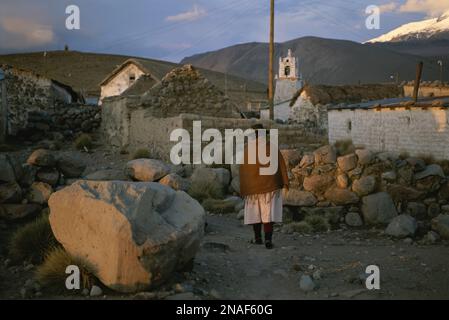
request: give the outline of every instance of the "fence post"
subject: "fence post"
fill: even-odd
[[[6,141],[7,133],[7,127],[8,127],[7,123],[8,115],[7,102],[6,81],[4,72],[1,68],[0,71],[0,94],[1,92],[0,101],[0,143],[4,143]]]

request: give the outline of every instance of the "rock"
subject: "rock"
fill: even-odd
[[[387,191],[395,201],[399,202],[400,201],[415,201],[420,199],[425,196],[425,193],[417,190],[412,187],[402,185],[398,184],[391,184],[387,186]]]
[[[362,168],[360,167],[358,167],[352,170],[347,173],[351,180],[354,180],[360,178],[360,177],[362,173]]]
[[[363,222],[358,212],[348,212],[345,217],[345,221],[348,226],[355,227],[359,227],[363,225]]]
[[[363,165],[367,165],[369,164],[373,161],[374,157],[373,153],[370,151],[366,149],[358,149],[354,152],[357,156],[359,164]]]
[[[234,178],[239,177],[240,173],[240,165],[236,164],[232,164],[231,166],[230,164],[231,174],[231,178]]]
[[[364,196],[368,195],[374,191],[376,184],[376,180],[374,176],[364,176],[359,179],[354,181],[352,186],[352,190],[359,196]]]
[[[391,197],[388,193],[384,192],[373,194],[362,198],[362,212],[364,219],[365,223],[370,224],[386,224],[391,222],[397,215],[396,208]]]
[[[191,177],[192,184],[197,184],[210,185],[217,184],[217,183],[221,186],[223,190],[226,190],[230,183],[230,179],[231,177],[230,173],[227,169],[221,168],[210,168],[200,167],[195,169]]]
[[[0,206],[0,218],[11,221],[28,217],[38,214],[42,209],[40,205],[34,204],[4,204]]]
[[[94,285],[94,287],[93,285],[90,291],[90,296],[93,297],[97,297],[102,295],[103,293],[102,289],[99,287]]]
[[[391,161],[392,162],[396,161],[398,159],[398,155],[396,153],[390,152],[386,151],[388,152],[383,152],[379,153],[376,155],[377,159],[378,159],[383,162]]]
[[[441,207],[441,211],[443,211],[445,213],[449,213],[449,205],[442,205]]]
[[[440,199],[449,199],[449,181],[448,181],[442,185],[439,191],[438,195]]]
[[[58,157],[57,162],[57,166],[59,170],[64,176],[66,178],[77,178],[81,177],[83,173],[86,168],[86,164],[78,157],[67,155],[66,154]]]
[[[171,300],[182,301],[180,300],[186,301],[197,300],[201,300],[196,295],[191,292],[187,292],[183,293],[180,293],[172,295],[169,296],[164,299],[167,300]]]
[[[413,168],[414,172],[419,172],[425,170],[426,166],[424,160],[417,158],[411,158],[413,157],[405,159],[407,160],[405,161]]]
[[[344,205],[355,204],[359,202],[359,198],[356,193],[349,191],[351,190],[343,189],[333,188],[326,191],[325,195],[324,195],[326,199],[330,201],[336,205]]]
[[[432,203],[428,205],[427,213],[428,217],[433,218],[437,217],[440,213],[440,207],[438,203]]]
[[[22,167],[22,171],[23,173],[21,178],[20,181],[19,181],[22,186],[29,187],[35,182],[35,179],[38,171],[38,167],[33,166],[28,164],[24,164]]]
[[[397,175],[395,171],[390,171],[382,173],[381,177],[383,181],[384,180],[389,182],[393,182],[396,181],[397,177]]]
[[[409,166],[404,166],[400,168],[399,168],[397,172],[399,185],[400,184],[404,185],[406,186],[411,185],[413,181],[414,173],[413,169]]]
[[[322,277],[321,272],[320,270],[316,270],[313,274],[312,276],[313,280],[321,280]]]
[[[231,182],[231,186],[232,190],[238,194],[240,194],[240,177],[238,176],[236,177],[234,177]]]
[[[9,156],[4,154],[0,154],[0,182],[11,182],[16,181],[16,176],[14,167]]]
[[[334,178],[332,176],[328,175],[312,175],[314,176],[305,177],[303,184],[304,189],[311,192],[315,194],[321,194],[325,192],[329,187],[331,187],[334,182]]]
[[[406,213],[415,218],[421,220],[426,218],[427,216],[427,209],[425,204],[418,202],[408,202],[407,205],[406,209]]]
[[[244,209],[243,209],[239,211],[237,215],[237,219],[239,220],[243,220],[244,218]]]
[[[299,164],[299,167],[302,168],[308,167],[314,164],[315,160],[315,156],[312,154],[307,154],[303,156]]]
[[[22,199],[22,190],[20,186],[15,182],[8,182],[10,183],[0,184],[0,204],[5,203],[19,203]]]
[[[316,285],[313,280],[309,275],[302,275],[300,279],[300,289],[305,292],[309,292],[315,290],[316,286]]]
[[[348,177],[344,172],[343,174],[339,174],[336,178],[337,187],[343,189],[345,189],[349,187],[349,181]]]
[[[122,170],[106,169],[107,170],[102,170],[91,173],[85,176],[83,179],[87,180],[96,181],[126,181],[130,179],[124,174]]]
[[[301,156],[300,152],[296,149],[283,149],[281,150],[280,150],[283,157],[286,163],[287,168],[292,168],[298,165],[301,159]]]
[[[36,175],[37,180],[48,184],[54,187],[57,185],[60,177],[58,170],[51,168],[40,168]]]
[[[166,186],[170,187],[175,190],[187,191],[189,189],[190,185],[190,181],[181,177],[178,175],[174,173],[170,174],[169,174],[160,180],[159,183]]]
[[[445,215],[441,214],[439,216],[433,219],[432,218],[431,224],[432,230],[436,231],[440,236],[442,238],[448,240],[449,238],[449,215],[443,214]]]
[[[445,177],[444,173],[440,165],[436,164],[430,164],[432,165],[428,165],[423,171],[419,172],[414,175],[415,180],[420,180],[430,176],[438,176],[442,178],[446,178]]]
[[[30,202],[34,203],[41,204],[47,203],[53,191],[52,187],[46,183],[42,182],[36,182],[31,185],[27,198]]]
[[[98,277],[103,284],[112,289],[122,292],[134,292],[143,291],[168,279],[173,271],[182,269],[191,262],[197,251],[204,232],[205,213],[200,204],[185,193],[156,183],[150,183],[115,181],[106,182],[88,181],[79,181],[53,194],[49,201],[51,226],[56,238],[70,254],[86,258],[98,271]]]
[[[342,156],[337,158],[337,162],[339,167],[343,172],[347,172],[356,168],[357,164],[357,158],[355,154],[350,154],[348,155]]]
[[[430,243],[432,244],[437,242],[440,238],[439,234],[433,231],[429,231],[425,236],[424,238],[425,242]]]
[[[218,299],[216,300],[222,299],[222,297],[218,292],[217,290],[213,289],[209,292],[209,295],[214,299]]]
[[[125,167],[125,174],[134,180],[138,181],[149,182],[157,181],[158,180],[169,174],[170,168],[163,162],[159,160],[151,159],[139,159],[128,162]]]
[[[328,145],[320,148],[314,151],[314,159],[315,165],[332,164],[336,162],[336,151],[334,147],[330,145]]]
[[[314,195],[310,192],[306,191],[302,191],[295,189],[290,189],[287,191],[283,190],[283,201],[284,205],[310,207],[315,205],[318,201]]]
[[[54,167],[56,164],[56,160],[54,156],[48,150],[44,149],[38,149],[33,152],[29,157],[27,161],[28,164],[40,167]]]
[[[424,193],[429,194],[437,192],[440,188],[441,187],[441,183],[444,179],[438,176],[429,176],[427,177],[417,181],[416,184],[416,189],[420,190]]]
[[[414,235],[417,229],[417,223],[415,219],[409,215],[401,214],[395,218],[391,221],[386,229],[385,233],[390,236],[398,238],[403,238]]]
[[[84,296],[88,296],[90,292],[89,293],[89,289],[85,288],[82,290],[82,295]]]

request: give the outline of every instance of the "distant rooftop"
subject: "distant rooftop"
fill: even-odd
[[[346,104],[335,105],[328,108],[328,110],[356,109],[363,109],[370,110],[368,109],[388,108],[409,107],[413,107],[417,108],[421,107],[438,107],[449,108],[449,96],[444,97],[440,97],[420,98],[416,104],[412,98],[408,97],[396,98],[385,99],[344,105]]]

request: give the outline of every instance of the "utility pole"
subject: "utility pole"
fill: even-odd
[[[269,116],[271,120],[274,120],[274,94],[273,81],[274,53],[274,10],[275,12],[274,0],[270,0],[271,3],[270,8],[270,30],[269,53],[269,67],[268,84]]]
[[[8,112],[6,86],[6,78],[5,73],[1,68],[0,70],[0,143],[4,143],[6,141],[8,126]]]
[[[414,86],[413,99],[415,103],[417,103],[419,94],[419,90],[422,74],[423,66],[423,62],[419,62],[417,66],[416,73],[416,77]]]
[[[440,84],[442,87],[443,83],[443,62],[442,60],[438,60],[438,64],[440,67],[440,82],[441,82]]]

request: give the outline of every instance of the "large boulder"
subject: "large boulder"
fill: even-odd
[[[79,157],[73,156],[67,154],[63,154],[58,157],[57,162],[57,166],[58,168],[64,176],[66,178],[77,178],[81,177],[83,173],[86,168],[86,164]]]
[[[292,168],[298,165],[300,160],[301,160],[301,156],[300,152],[296,149],[284,149],[280,151],[286,163],[287,168]]]
[[[357,158],[355,154],[351,154],[339,157],[338,156],[337,162],[339,167],[343,172],[347,172],[354,169],[357,165]]]
[[[27,164],[23,164],[22,169],[23,174],[19,182],[22,186],[29,187],[35,182],[36,176],[39,169],[38,167],[31,165]]]
[[[314,164],[315,160],[315,156],[312,154],[305,154],[302,158],[299,164],[299,167],[302,168],[308,167]]]
[[[393,219],[389,224],[385,231],[387,235],[398,238],[403,238],[408,237],[414,235],[418,227],[417,223],[415,219],[409,215],[401,214]]]
[[[170,168],[163,162],[159,160],[151,159],[137,159],[131,161],[126,164],[125,171],[126,175],[127,175],[134,180],[138,181],[149,182],[153,182],[158,180],[170,173]]]
[[[397,211],[395,206],[391,197],[388,193],[384,192],[373,194],[362,198],[362,212],[364,219],[365,223],[370,224],[387,224],[391,222],[397,215]]]
[[[332,164],[336,162],[337,158],[336,151],[334,147],[330,145],[328,145],[320,148],[314,151],[314,161],[316,165]]]
[[[22,190],[20,186],[15,182],[8,182],[10,183],[1,184],[0,187],[0,204],[3,203],[20,203],[22,199]]]
[[[36,177],[38,181],[44,182],[54,187],[57,185],[60,177],[59,171],[53,168],[42,168],[38,170]]]
[[[306,191],[309,191],[314,193],[315,194],[319,194],[323,193],[330,187],[334,184],[334,180],[333,176],[327,175],[312,175],[314,176],[305,177],[303,182],[303,186]]]
[[[310,207],[315,205],[318,201],[314,195],[310,192],[306,191],[302,191],[295,189],[289,189],[288,191],[284,189],[283,196],[283,202],[285,205]]]
[[[376,180],[374,176],[365,176],[358,179],[353,182],[352,189],[358,196],[365,196],[371,193],[375,190],[376,182]]]
[[[52,153],[48,150],[44,149],[38,149],[33,152],[29,157],[27,161],[28,164],[40,167],[54,167],[56,164],[56,160]]]
[[[197,184],[208,185],[217,184],[225,190],[229,185],[231,181],[231,174],[227,169],[223,168],[217,168],[197,167],[194,171],[191,177],[192,184]]]
[[[326,199],[330,201],[336,205],[342,205],[357,204],[359,201],[359,197],[353,192],[347,189],[333,188],[326,190],[325,196]]]
[[[70,254],[85,258],[96,268],[98,277],[103,284],[112,289],[122,292],[135,292],[145,290],[160,284],[169,278],[173,271],[183,269],[194,259],[204,232],[205,212],[199,203],[184,192],[177,191],[157,183],[113,181],[108,182],[88,181],[81,180],[53,194],[49,201],[51,227],[56,238]]]
[[[416,190],[415,188],[398,184],[391,184],[387,186],[387,191],[395,201],[410,201],[417,200],[425,196],[425,193],[421,191]]]
[[[442,214],[437,217],[433,219],[432,219],[431,223],[432,229],[438,233],[443,239],[449,239],[449,215],[447,214]]]

